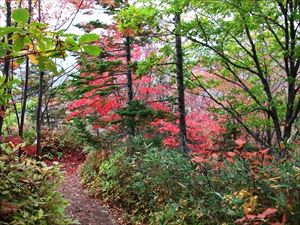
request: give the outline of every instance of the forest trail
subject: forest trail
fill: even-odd
[[[73,219],[79,221],[81,225],[121,225],[114,217],[110,211],[106,206],[102,206],[97,200],[89,196],[88,195],[80,182],[79,177],[77,173],[70,173],[66,172],[64,181],[61,186],[60,190],[63,196],[70,201],[70,205],[65,212]]]

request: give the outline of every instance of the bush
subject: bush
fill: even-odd
[[[0,224],[21,224],[27,225],[48,224],[57,224],[61,225],[66,224],[70,224],[73,222],[65,216],[64,211],[68,204],[57,190],[62,179],[62,176],[57,166],[49,167],[44,163],[27,158],[22,158],[19,160],[16,156],[16,152],[6,145],[7,146],[3,146],[4,153],[0,157]]]
[[[267,151],[247,152],[240,155],[236,152],[228,152],[223,155],[207,155],[194,157],[193,161],[174,150],[168,150],[155,147],[140,138],[135,139],[129,149],[121,148],[109,156],[103,157],[103,152],[95,152],[90,155],[81,169],[82,180],[94,194],[99,195],[103,198],[118,204],[125,209],[133,223],[162,224],[181,224],[269,224],[273,223],[288,224],[297,224],[300,219],[300,160],[291,160],[282,162],[274,161]]]
[[[88,156],[86,163],[81,167],[81,176],[83,181],[95,195],[100,195],[107,200],[113,201],[126,209],[129,214],[133,215],[132,220],[137,222],[140,221],[147,222],[152,221],[151,224],[159,224],[160,219],[163,224],[183,224],[182,222],[196,221],[199,216],[199,207],[195,206],[192,210],[188,208],[178,208],[177,204],[182,206],[190,204],[190,198],[193,196],[190,190],[194,184],[195,180],[190,178],[194,171],[194,167],[187,157],[184,157],[175,151],[163,150],[153,147],[146,142],[142,142],[137,138],[135,141],[134,153],[130,153],[123,149],[121,149],[113,154],[108,159],[100,156],[104,154],[100,152],[95,152]],[[176,216],[170,213],[174,209],[177,213],[179,209],[182,212]]]
[[[54,129],[45,129],[42,134],[42,145],[43,149],[42,149],[45,154],[49,153],[55,157],[59,157],[62,153],[70,151],[82,150],[82,146],[86,146],[86,149],[93,150],[97,149],[100,144],[99,138],[92,133],[92,132],[88,130],[86,124],[79,119],[74,119],[71,123],[65,124],[60,125]]]
[[[25,130],[23,136],[24,142],[29,145],[33,144],[36,138],[36,131],[33,129],[27,129],[29,130]]]
[[[92,187],[92,185],[91,185],[95,179],[96,179],[99,172],[99,169],[101,165],[101,161],[102,163],[106,158],[107,160],[107,154],[103,151],[93,151],[89,153],[85,161],[85,163],[81,165],[80,171],[82,182],[90,186],[91,189]]]

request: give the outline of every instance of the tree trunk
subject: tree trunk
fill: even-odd
[[[126,56],[127,70],[127,74],[126,72],[127,78],[127,89],[128,103],[130,103],[133,99],[133,91],[132,80],[132,76],[131,61],[131,38],[127,36],[126,38],[125,45]],[[135,134],[135,129],[133,124],[128,124],[128,133],[130,137],[133,137]],[[130,118],[133,120],[135,118]],[[131,121],[131,122],[132,123],[134,121]]]
[[[176,58],[176,62],[177,84],[178,100],[179,116],[179,121],[180,135],[179,133],[180,141],[180,147],[181,151],[186,155],[189,151],[187,144],[187,133],[186,129],[185,108],[185,100],[184,85],[183,64],[183,56],[182,43],[182,39],[181,34],[179,29],[180,27],[180,14],[176,14],[175,17],[175,36]]]
[[[50,116],[48,108],[48,106],[46,106],[45,113],[46,113],[46,117],[47,125],[50,130],[51,127],[50,120]]]
[[[286,46],[285,67],[287,76],[288,84],[288,90],[286,106],[285,126],[284,127],[283,137],[284,141],[288,141],[291,136],[292,132],[292,126],[298,115],[300,110],[299,103],[300,105],[300,98],[298,104],[297,106],[297,89],[300,86],[296,87],[297,82],[297,78],[300,64],[300,59],[296,57],[296,52],[297,44],[299,44],[297,37],[298,27],[294,25],[300,20],[295,18],[295,17],[290,15],[299,13],[300,6],[298,1],[289,1],[286,6],[285,25],[285,38]]]
[[[36,118],[36,127],[37,145],[37,155],[40,155],[41,153],[41,137],[42,119],[42,105],[43,93],[43,89],[44,71],[40,72],[39,86],[38,99],[38,104]]]
[[[27,55],[26,57],[26,61],[25,74],[25,78],[23,94],[23,99],[21,113],[21,119],[19,133],[19,135],[22,139],[23,137],[24,127],[25,121],[26,107],[27,101],[28,89],[29,73],[30,75],[29,59]],[[28,0],[28,9],[30,14],[30,18],[28,20],[28,24],[30,24],[31,20],[32,2],[32,0]]]
[[[38,102],[36,117],[36,129],[37,147],[37,156],[41,155],[41,138],[42,120],[42,109],[43,101],[42,103],[43,97],[43,83],[45,72],[43,71],[40,72],[39,83]],[[38,19],[40,23],[41,21],[41,0],[39,0],[38,13]]]
[[[6,1],[6,26],[9,27],[12,25],[11,16],[12,11],[11,7],[11,3],[10,1]],[[5,59],[4,64],[3,72],[5,77],[4,84],[8,82],[9,81],[10,63],[10,59]],[[4,115],[2,116],[0,116],[0,144],[2,143],[3,135],[3,129],[4,119]],[[12,45],[11,34],[8,34],[7,36],[8,44],[11,45]],[[6,104],[2,105],[0,105],[1,108],[0,111],[5,112],[6,110]],[[4,91],[4,95],[6,94],[7,90],[6,88]],[[2,154],[2,150],[0,146],[0,154]],[[9,55],[10,53],[8,50],[6,54]]]

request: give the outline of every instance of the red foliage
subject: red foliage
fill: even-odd
[[[67,173],[72,174],[76,173],[80,165],[85,161],[86,157],[86,155],[81,151],[76,150],[72,149],[70,149],[64,152],[63,151],[63,155],[61,159],[59,159],[56,157],[55,156],[53,160],[46,159],[48,160],[42,160],[49,166],[51,166],[58,163],[61,167],[63,171]]]
[[[267,208],[265,211],[259,214],[248,214],[244,217],[235,221],[235,223],[240,224],[246,224],[253,225],[264,224],[275,216],[278,210],[275,208]],[[286,217],[284,214],[281,222],[268,222],[268,224],[277,225],[285,224]]]
[[[102,34],[101,42],[99,44],[105,53],[105,61],[110,61],[112,62],[121,61],[121,63],[101,73],[81,73],[81,77],[89,80],[85,85],[89,87],[89,91],[84,94],[81,99],[72,101],[68,104],[69,118],[94,116],[98,119],[91,125],[96,129],[101,128],[109,130],[115,130],[119,127],[114,122],[120,119],[116,111],[127,105],[126,71],[127,67],[124,51],[123,36],[113,25],[106,32]],[[170,103],[168,99],[176,99],[176,89],[167,77],[162,83],[161,78],[148,74],[138,77],[133,73],[134,99],[141,101],[151,108],[156,111],[164,111],[171,115],[172,119],[155,118],[149,125],[156,130],[163,138],[163,142],[166,147],[174,148],[179,145],[178,135],[179,131],[178,119],[178,114],[175,106]],[[186,93],[186,103],[188,112],[186,117],[188,146],[195,153],[210,151],[217,149],[218,145],[217,143],[225,130],[221,125],[222,120],[213,118],[211,114],[207,112],[203,108],[207,103],[205,99],[196,94]],[[156,49],[149,46],[143,47],[132,43],[132,60],[138,61],[143,59]],[[98,94],[105,90],[106,94]]]
[[[5,116],[5,111],[4,111],[0,109],[0,117],[4,118]],[[0,104],[0,106],[1,106],[1,105]]]
[[[4,143],[8,143],[14,147],[22,143],[23,141],[21,137],[19,136],[8,135],[6,138],[5,136]]]
[[[222,127],[218,122],[210,118],[208,114],[200,114],[197,112],[191,112],[186,116],[187,130],[188,145],[192,152],[193,153],[201,153],[214,150],[218,148],[217,140],[225,130]],[[155,127],[156,127],[158,131],[164,136],[164,143],[166,147],[174,148],[179,146],[179,141],[178,136],[179,130],[178,126],[179,122],[178,120],[171,122],[160,119],[155,121],[150,124]]]
[[[237,146],[237,149],[239,149],[243,148],[246,143],[246,140],[245,140],[241,138],[239,140],[238,138],[235,142]]]
[[[192,155],[192,161],[199,164],[199,168],[201,168],[206,162],[210,165],[213,170],[219,170],[223,168],[224,166],[224,162],[226,161],[229,163],[234,163],[236,158],[237,159],[241,159],[246,160],[248,161],[250,165],[250,169],[256,174],[258,166],[263,165],[267,165],[271,162],[273,158],[269,151],[269,149],[264,149],[257,151],[245,151],[239,148],[239,144],[236,149],[232,151],[228,151],[222,152],[207,150],[208,151],[197,152]]]
[[[28,156],[32,156],[36,155],[37,152],[36,145],[27,145],[23,147],[22,150],[24,154]]]
[[[62,164],[62,169],[68,173],[72,173],[70,174],[76,173],[76,172],[81,164],[84,162],[86,157],[84,153],[83,152],[75,151],[65,152],[61,160],[58,161]]]

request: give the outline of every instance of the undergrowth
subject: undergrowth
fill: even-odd
[[[207,160],[190,160],[190,158],[179,153],[175,150],[169,150],[153,146],[137,137],[130,148],[120,147],[109,156],[103,151],[91,152],[81,169],[81,177],[83,182],[93,194],[122,207],[127,212],[127,219],[134,223],[179,225],[204,224],[296,224],[300,221],[300,160],[279,162],[269,159],[267,163],[254,155],[247,159],[247,158],[231,153],[232,158],[211,157]]]
[[[33,225],[57,225],[72,224],[72,221],[63,213],[68,204],[58,191],[58,188],[63,178],[58,166],[54,166],[48,167],[45,163],[37,161],[33,159],[23,157],[21,158],[17,157],[17,152],[18,148],[13,148],[8,145],[2,145],[3,154],[0,157],[0,224]]]

